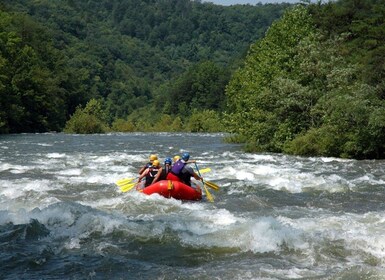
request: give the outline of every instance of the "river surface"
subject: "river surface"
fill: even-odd
[[[270,279],[385,279],[385,161],[361,161],[330,158],[306,158],[275,154],[245,154],[239,145],[224,143],[222,134],[126,133],[122,134],[88,135],[42,134],[0,135],[0,279]],[[204,193],[203,201],[187,202],[164,198],[158,195],[147,196],[134,190],[122,193],[115,183],[118,179],[137,176],[137,171],[147,160],[150,154],[156,153],[162,159],[183,153],[187,150],[200,168],[210,167],[212,171],[204,174],[204,178],[221,186],[219,191],[208,189],[214,197],[214,203],[208,202]]]

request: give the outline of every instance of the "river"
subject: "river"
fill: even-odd
[[[256,154],[244,153],[239,145],[224,143],[222,134],[134,133],[95,135],[52,134],[40,134],[0,135],[0,279],[347,279],[385,279],[385,161],[362,161],[315,157],[308,158],[266,153]],[[213,204],[206,200],[205,193],[202,201],[186,202],[154,195],[148,196],[134,190],[122,193],[115,183],[118,179],[137,176],[137,171],[147,160],[150,154],[156,153],[162,159],[183,153],[187,150],[201,168],[211,167],[211,172],[204,174],[204,179],[220,186],[220,191],[209,189],[214,198]]]

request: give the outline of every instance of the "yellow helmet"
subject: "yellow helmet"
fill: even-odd
[[[154,154],[150,155],[150,159],[149,157],[150,161],[158,160],[157,159],[159,158]]]
[[[173,157],[173,161],[176,162],[180,159],[180,156],[177,155]]]
[[[160,164],[161,163],[157,160],[154,160],[152,164],[154,166],[158,167]]]

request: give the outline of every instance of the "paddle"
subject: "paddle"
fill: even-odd
[[[132,189],[137,183],[138,182],[133,182],[135,183],[129,183],[125,185],[120,186],[120,190],[123,192],[126,192]]]
[[[205,184],[209,187],[215,190],[216,191],[220,190],[219,189],[219,186],[214,183],[209,181],[205,181]],[[200,170],[200,174],[201,174],[211,171],[211,169],[210,168],[206,168],[204,169],[198,170],[198,168],[196,164],[195,162],[196,167],[198,171],[198,175]]]
[[[200,169],[200,173],[203,174],[209,172],[211,172],[211,168],[203,168],[205,169]]]
[[[130,190],[138,183],[131,181],[139,179],[137,178],[125,178],[116,181],[116,185],[120,187],[120,189],[122,192],[126,192]]]
[[[123,178],[125,179],[120,179],[116,181],[116,185],[121,186],[123,186],[133,181],[134,180],[138,179],[136,178]]]
[[[207,199],[209,200],[207,201],[214,202],[214,200],[211,194],[208,190],[206,186],[205,182],[202,177],[201,174],[201,173],[195,161],[195,166],[197,170],[200,177],[202,178],[203,186],[205,190]]]
[[[212,182],[206,181],[205,180],[205,184],[211,188],[217,191],[219,190],[219,186]]]

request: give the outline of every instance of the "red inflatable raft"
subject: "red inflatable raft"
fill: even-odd
[[[192,183],[192,187],[189,186],[181,182],[177,181],[166,180],[162,180],[145,188],[137,187],[137,190],[149,195],[156,193],[163,196],[167,198],[173,198],[181,200],[202,200],[202,191],[199,185]]]

